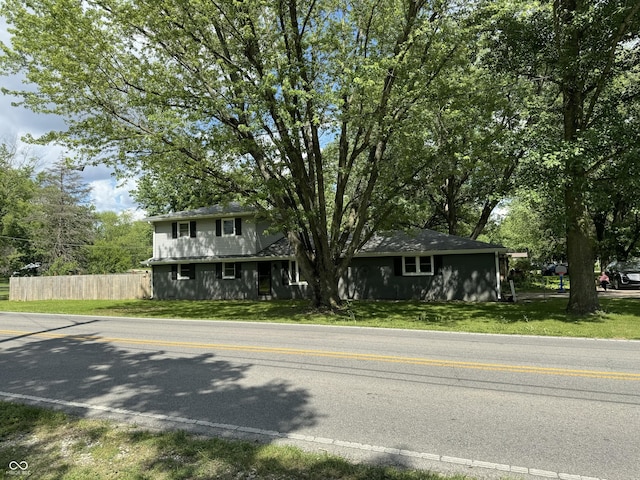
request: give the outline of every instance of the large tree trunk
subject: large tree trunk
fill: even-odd
[[[594,251],[590,224],[591,220],[586,210],[582,191],[582,187],[572,188],[575,186],[571,184],[566,187],[565,196],[565,204],[567,221],[566,234],[568,263],[571,282],[570,287],[570,296],[567,311],[572,314],[585,315],[594,312],[599,309],[599,304],[594,275]]]
[[[338,280],[330,272],[320,273],[321,274],[310,283],[312,296],[312,307],[317,310],[335,312],[340,310],[342,302],[339,295],[338,284]]]
[[[562,86],[565,166],[564,172],[567,254],[571,280],[570,295],[567,311],[579,315],[585,315],[597,311],[599,307],[593,270],[595,258],[590,231],[590,218],[588,214],[584,197],[587,186],[583,154],[574,151],[584,120],[584,86],[580,64],[582,32],[575,19],[582,5],[578,0],[558,0],[554,5],[556,10],[556,34],[560,39],[560,62],[562,66]]]
[[[335,312],[340,310],[342,303],[339,293],[338,285],[341,274],[341,269],[333,260],[329,248],[316,247],[302,239],[300,234],[289,233],[288,237],[293,247],[298,264],[310,288],[312,307],[318,310]]]

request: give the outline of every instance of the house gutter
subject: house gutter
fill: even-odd
[[[440,250],[418,251],[413,250],[399,251],[362,252],[354,254],[354,258],[378,257],[409,256],[445,255],[458,255],[479,254],[494,253],[498,255],[501,253],[506,253],[508,249],[506,248],[479,248],[475,249],[458,249]]]

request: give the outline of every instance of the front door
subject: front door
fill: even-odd
[[[271,262],[258,262],[258,296],[267,296],[271,295],[272,291],[271,264]]]

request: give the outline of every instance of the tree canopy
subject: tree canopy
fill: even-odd
[[[0,143],[0,276],[7,277],[14,271],[22,267],[25,263],[29,263],[33,249],[30,243],[25,241],[28,226],[24,221],[31,211],[31,200],[35,194],[36,186],[32,178],[33,170],[33,161],[28,158],[21,161],[15,142]]]
[[[257,207],[288,235],[318,307],[336,308],[340,302],[336,284],[357,250],[375,231],[404,224],[426,205],[430,214],[421,220],[439,223],[455,234],[463,222],[476,238],[501,198],[513,191],[515,178],[537,177],[562,189],[569,262],[572,266],[571,312],[586,313],[598,308],[592,273],[595,253],[590,188],[628,150],[634,135],[624,122],[636,122],[635,110],[623,107],[637,96],[640,2],[629,0],[476,0],[219,0],[211,3],[194,0],[30,0],[4,0],[0,9],[10,25],[12,46],[3,46],[0,66],[8,73],[21,71],[37,89],[14,92],[31,111],[61,115],[69,122],[67,131],[49,133],[38,141],[58,141],[90,161],[110,164],[124,172],[144,172],[138,196],[154,208],[179,208],[190,203],[238,200]],[[166,189],[154,189],[152,179],[157,179]]]
[[[638,99],[637,83],[625,79],[637,78],[640,65],[640,2],[633,0],[619,1],[555,0],[548,1],[486,2],[486,10],[494,41],[492,51],[496,67],[514,72],[520,77],[540,87],[537,101],[545,110],[540,110],[536,130],[537,147],[535,169],[542,169],[563,192],[567,256],[571,269],[572,285],[568,310],[578,314],[591,313],[599,308],[593,277],[595,246],[589,198],[594,179],[601,171],[610,169],[620,155],[634,148],[628,131],[615,118],[615,112],[622,113],[627,103]],[[620,114],[622,122],[636,123],[634,114]]]
[[[37,92],[22,92],[25,104],[34,111],[63,115],[69,123],[68,131],[51,133],[42,141],[57,140],[84,154],[129,169],[162,170],[178,164],[207,178],[224,200],[235,196],[260,207],[289,235],[318,306],[338,306],[337,280],[356,250],[378,228],[389,223],[398,192],[413,178],[415,166],[402,164],[386,154],[389,143],[432,94],[432,86],[462,42],[455,24],[464,17],[463,2],[415,0],[407,1],[261,0],[206,2],[175,0],[156,2],[118,0],[30,2],[7,0],[2,11],[13,27],[12,48],[4,48],[3,66],[25,70],[28,80],[38,85]],[[330,157],[323,148],[329,141],[337,144]],[[393,178],[380,179],[384,173],[393,172]]]

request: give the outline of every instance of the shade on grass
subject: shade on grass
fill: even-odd
[[[343,315],[333,315],[311,311],[305,301],[196,301],[176,300],[170,301],[148,300],[113,301],[74,301],[0,302],[0,310],[9,311],[161,318],[174,318],[333,325],[459,331],[465,332],[544,335],[601,338],[640,339],[640,300],[629,298],[608,298],[600,300],[604,311],[585,317],[569,316],[565,311],[566,299],[552,299],[513,303],[483,303],[461,302],[433,303],[402,301],[366,301],[350,302]]]
[[[290,446],[280,446],[191,436],[181,431],[149,432],[132,425],[117,424],[101,420],[88,420],[73,417],[60,412],[0,401],[0,465],[7,465],[13,461],[28,459],[28,468],[24,476],[46,480],[63,478],[71,480],[100,479],[129,480],[228,479],[244,479],[267,480],[301,478],[312,480],[445,480],[442,476],[429,472],[350,463],[346,460],[326,454],[307,453]],[[466,476],[454,476],[448,480],[472,480]]]

